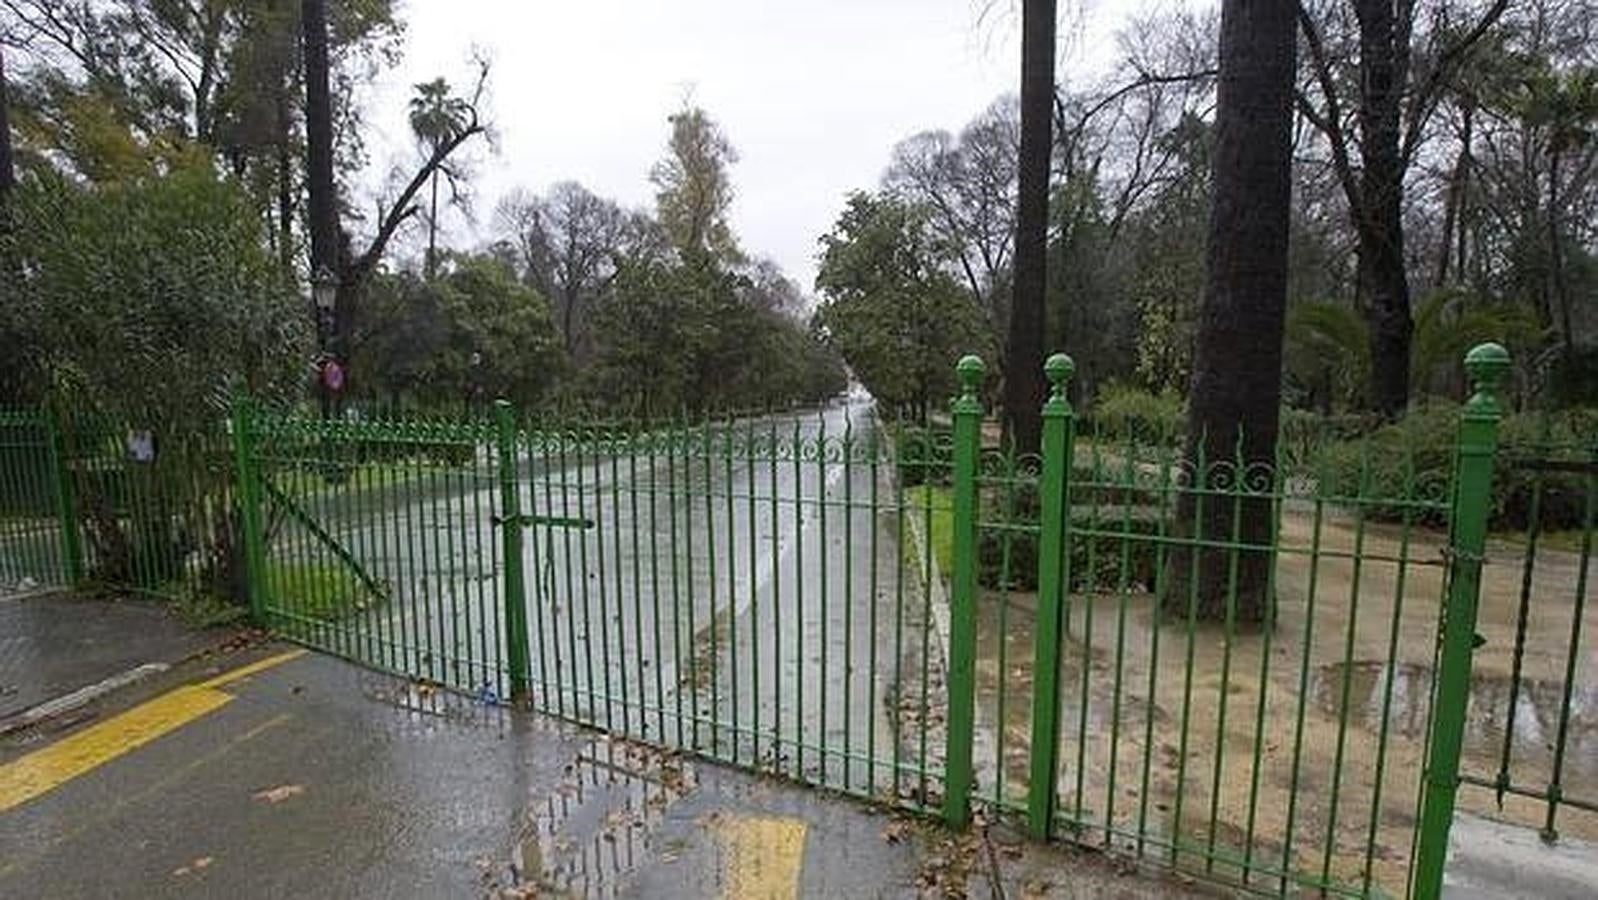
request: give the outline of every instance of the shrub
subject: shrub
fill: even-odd
[[[1182,398],[1174,392],[1155,393],[1143,388],[1111,381],[1101,388],[1092,409],[1091,423],[1104,434],[1131,441],[1151,443],[1172,439],[1183,431],[1185,411]]]
[[[1087,503],[1079,494],[1073,497],[1070,519],[1070,591],[1093,592],[1116,590],[1152,591],[1157,572],[1158,544],[1149,538],[1159,532],[1159,514],[1157,508],[1136,503]],[[1036,527],[1040,518],[1037,490],[1029,486],[1017,490],[1013,497],[991,496],[984,499],[978,534],[978,581],[983,587],[1016,591],[1036,591],[1039,537]]]
[[[1460,409],[1454,404],[1435,404],[1412,412],[1402,421],[1379,429],[1363,437],[1325,444],[1314,459],[1321,495],[1331,498],[1370,498],[1361,504],[1369,518],[1379,521],[1402,521],[1407,511],[1412,522],[1440,527],[1448,522],[1445,510],[1416,507],[1410,500],[1438,501],[1446,507],[1456,448]],[[1494,529],[1525,529],[1539,474],[1509,462],[1516,458],[1580,454],[1584,443],[1590,446],[1598,432],[1598,416],[1588,410],[1553,414],[1523,413],[1506,416],[1500,432],[1500,461],[1494,475],[1490,527]],[[1542,472],[1541,529],[1548,530],[1580,527],[1584,514],[1587,488],[1584,476],[1578,473]]]
[[[38,389],[54,394],[66,416],[69,460],[83,478],[79,490],[91,576],[110,582],[160,587],[199,552],[203,570],[221,572],[232,568],[233,517],[224,513],[231,475],[226,436],[220,429],[231,393],[244,390],[269,404],[289,402],[302,392],[310,332],[303,304],[265,238],[261,220],[240,185],[217,177],[207,166],[123,183],[88,185],[45,173],[28,180],[13,193],[11,211],[17,225],[0,244],[0,262],[17,277],[0,278],[6,331],[26,336],[17,350]],[[128,463],[121,438],[129,429],[150,430],[161,450],[149,463]]]

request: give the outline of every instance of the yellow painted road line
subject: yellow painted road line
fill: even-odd
[[[77,838],[94,826],[104,823],[131,805],[147,800],[173,787],[200,769],[217,761],[242,745],[291,720],[291,713],[280,713],[214,748],[189,760],[148,785],[130,794],[120,794],[110,803],[82,816],[73,815],[73,827],[52,838],[29,859],[11,858],[0,864],[0,877],[7,876],[18,870],[30,866],[67,841]]]
[[[24,803],[207,714],[230,702],[234,697],[216,688],[296,657],[301,651],[295,651],[250,664],[199,684],[183,686],[73,734],[0,767],[0,814]]]
[[[272,656],[226,672],[200,683],[200,687],[219,688],[304,655],[306,651],[302,649],[296,649]]]
[[[807,825],[803,820],[786,817],[726,815],[718,817],[715,825],[726,852],[726,882],[723,896],[729,900],[791,900],[797,896]]]

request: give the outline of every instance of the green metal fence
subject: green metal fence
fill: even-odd
[[[254,601],[267,621],[290,637],[373,665],[493,699],[521,697],[548,714],[796,779],[919,808],[941,802],[943,790],[943,652],[932,606],[945,602],[930,541],[933,496],[907,488],[948,467],[938,439],[898,442],[859,405],[839,404],[806,416],[769,416],[644,428],[520,421],[502,406],[496,422],[354,423],[241,415],[239,458],[256,503],[260,545]]]
[[[961,393],[944,421],[885,421],[863,397],[800,414],[623,424],[521,417],[507,405],[471,421],[335,421],[261,413],[241,399],[226,430],[185,438],[17,412],[0,420],[0,480],[9,492],[0,572],[34,561],[60,583],[83,579],[168,594],[205,588],[245,599],[257,619],[294,640],[489,702],[515,701],[589,727],[964,822],[978,809],[1023,820],[1031,830],[1264,894],[1437,895],[1452,814],[1471,810],[1582,838],[1598,835],[1591,659],[1592,455],[1497,453],[1497,384],[1508,361],[1489,346],[1471,354],[1474,393],[1448,459],[1391,441],[1324,454],[1287,440],[1274,461],[1189,454],[1182,436],[1079,431],[1066,395],[1070,360],[1051,358],[1041,454],[1008,454],[982,408],[980,360],[960,362]],[[1580,487],[1586,528],[1541,535],[1535,508],[1522,541],[1487,535],[1494,463],[1531,472],[1533,505],[1574,502],[1547,486]]]
[[[71,543],[77,532],[63,524],[71,522],[71,498],[61,473],[62,452],[52,418],[41,410],[0,410],[0,590],[24,591],[67,584],[75,579],[76,554]]]
[[[1499,640],[1488,640],[1478,653],[1471,686],[1476,719],[1486,724],[1471,736],[1477,745],[1461,774],[1465,784],[1489,790],[1496,811],[1517,821],[1538,824],[1545,840],[1558,840],[1562,810],[1572,810],[1575,835],[1589,840],[1598,835],[1593,825],[1598,816],[1598,659],[1592,651],[1598,616],[1592,560],[1598,517],[1598,440],[1586,446],[1540,443],[1507,447],[1499,462],[1498,479],[1509,484],[1508,497],[1525,520],[1520,535],[1500,535],[1492,545],[1484,603],[1498,600]]]

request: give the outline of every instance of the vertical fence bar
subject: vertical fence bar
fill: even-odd
[[[1567,648],[1559,717],[1555,740],[1551,774],[1546,793],[1547,804],[1544,823],[1540,833],[1545,842],[1557,841],[1556,817],[1563,798],[1563,773],[1574,706],[1573,694],[1577,679],[1577,666],[1580,659],[1593,546],[1595,509],[1598,505],[1598,485],[1590,468],[1585,479],[1586,488],[1582,535],[1572,621],[1572,629]],[[1598,444],[1589,453],[1589,462],[1598,461]]]
[[[1459,763],[1469,691],[1477,607],[1501,411],[1497,387],[1511,364],[1507,353],[1499,344],[1489,343],[1472,348],[1464,360],[1475,392],[1466,404],[1459,431],[1456,477],[1451,514],[1450,569],[1438,667],[1432,739],[1424,774],[1426,788],[1421,811],[1421,832],[1415,867],[1414,896],[1423,900],[1434,900],[1440,896],[1459,779]]]
[[[253,410],[248,398],[241,396],[234,399],[232,405],[232,435],[234,448],[241,535],[243,543],[244,584],[252,620],[258,624],[265,624],[265,615],[268,599],[267,594],[264,540],[260,507],[259,481],[255,466],[253,438]]]
[[[976,600],[976,479],[980,446],[980,429],[983,412],[979,391],[986,368],[980,358],[970,354],[960,360],[956,366],[962,394],[952,402],[954,475],[952,540],[954,556],[950,596],[950,626],[947,689],[944,818],[951,827],[964,826],[970,818],[974,716]]]
[[[1067,525],[1069,512],[1069,476],[1073,453],[1073,411],[1065,392],[1075,366],[1066,354],[1053,354],[1044,365],[1051,392],[1043,407],[1041,509],[1038,560],[1038,605],[1034,649],[1034,677],[1028,808],[1029,831],[1041,841],[1052,835],[1058,784],[1059,677],[1063,602],[1068,581]]]
[[[51,469],[54,480],[56,508],[61,538],[60,555],[61,573],[68,585],[74,586],[80,583],[85,575],[81,541],[77,521],[77,505],[75,487],[71,473],[60,415],[52,408],[46,407],[44,423],[46,429]]]
[[[515,417],[508,401],[498,399],[495,403],[496,435],[501,503],[502,552],[505,569],[505,611],[507,658],[512,702],[519,704],[527,702],[529,666],[527,611],[522,548],[522,535]]]

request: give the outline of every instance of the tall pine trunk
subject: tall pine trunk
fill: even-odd
[[[312,278],[324,271],[340,277],[338,204],[334,176],[334,157],[326,12],[326,0],[302,0],[303,49],[306,102],[307,179],[311,252],[310,257]],[[335,307],[331,322],[319,321],[319,335],[323,350],[339,360],[346,358],[337,336],[342,332],[340,324],[348,314],[341,301]]]
[[[279,84],[276,100],[277,131],[276,135],[277,195],[277,235],[279,258],[285,271],[291,270],[294,259],[293,236],[294,208],[294,167],[291,149],[291,121],[287,88]]]
[[[1266,491],[1251,493],[1274,464],[1278,426],[1288,265],[1292,99],[1295,74],[1295,4],[1272,0],[1226,0],[1223,4],[1206,290],[1200,312],[1186,432],[1186,457],[1191,461],[1190,482],[1179,501],[1177,529],[1184,541],[1169,558],[1163,607],[1168,615],[1220,622],[1231,614],[1240,623],[1266,623],[1272,603],[1267,594],[1273,555],[1266,551],[1243,551],[1215,545],[1267,545],[1273,537],[1272,504]]]
[[[1560,210],[1558,193],[1561,159],[1560,149],[1556,145],[1549,154],[1548,214],[1546,222],[1549,251],[1549,267],[1554,298],[1559,313],[1563,361],[1567,367],[1574,364],[1575,338],[1568,281],[1565,270],[1559,224]],[[1575,373],[1572,369],[1568,375],[1574,377]]]
[[[0,46],[0,206],[4,206],[16,182],[11,133],[9,125],[9,98],[4,65],[4,49]],[[0,222],[0,226],[7,226],[9,222]]]
[[[1045,317],[1047,238],[1056,27],[1056,0],[1024,0],[1021,102],[1021,139],[1018,164],[1018,195],[1014,261],[1013,297],[1004,363],[1004,412],[1011,446],[1020,453],[1037,452],[1041,436],[1041,407],[1044,397],[1042,364]]]
[[[437,247],[436,243],[437,229],[438,176],[435,171],[431,178],[430,190],[431,194],[428,217],[428,244],[425,262],[425,271],[426,279],[430,282],[436,277]]]
[[[1359,111],[1362,164],[1359,179],[1360,202],[1356,211],[1357,294],[1368,324],[1372,367],[1372,395],[1377,410],[1389,419],[1399,417],[1407,406],[1410,386],[1410,353],[1413,328],[1409,287],[1405,262],[1401,201],[1403,172],[1400,144],[1401,67],[1408,48],[1401,45],[1393,0],[1354,0],[1360,35],[1361,101]]]

